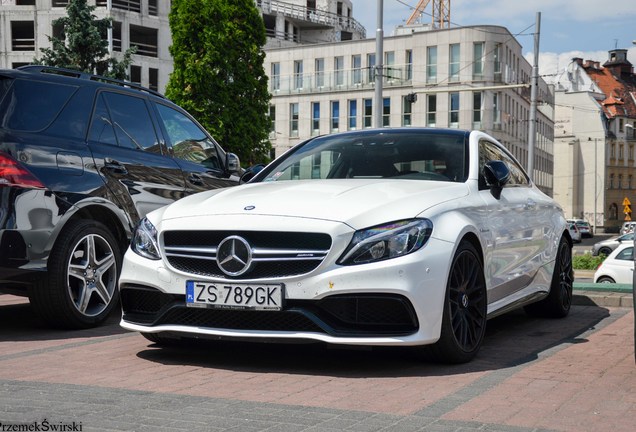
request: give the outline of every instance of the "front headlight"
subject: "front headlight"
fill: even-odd
[[[341,265],[352,265],[368,263],[403,256],[418,250],[425,244],[430,237],[433,226],[431,221],[427,219],[411,219],[386,224],[358,231],[354,235],[349,245],[337,263]]]
[[[133,235],[131,243],[131,248],[134,252],[143,257],[152,260],[161,260],[157,239],[157,232],[155,227],[147,218],[143,218],[137,226]]]

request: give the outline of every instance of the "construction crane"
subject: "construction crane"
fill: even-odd
[[[420,0],[410,16],[406,22],[406,25],[414,24],[421,16],[429,3],[432,3],[431,23],[434,28],[450,28],[450,6],[451,0]]]

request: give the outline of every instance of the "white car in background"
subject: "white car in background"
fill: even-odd
[[[523,305],[531,313],[563,318],[569,313],[572,296],[572,240],[561,208],[532,183],[520,165],[502,145],[486,134],[453,129],[387,128],[342,133],[313,138],[293,148],[259,172],[249,183],[237,187],[201,193],[151,213],[139,225],[125,257],[119,284],[123,310],[121,325],[159,344],[168,344],[179,338],[197,338],[275,341],[309,341],[349,345],[413,346],[429,358],[454,363],[468,362],[477,354],[484,337],[487,319]]]
[[[620,245],[602,262],[595,272],[594,279],[594,283],[609,283],[632,284],[634,268],[634,259],[633,255],[634,247],[634,242],[629,242]]]

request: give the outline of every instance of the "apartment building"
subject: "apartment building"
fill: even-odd
[[[625,219],[624,206],[625,198],[636,207],[636,75],[624,49],[616,49],[608,51],[608,59],[601,67],[600,62],[575,58],[558,77],[555,84],[555,178],[554,197],[563,207],[569,217],[587,219],[598,231],[617,232]]]
[[[265,71],[269,74],[272,98],[270,112],[272,123],[270,138],[277,156],[308,137],[342,131],[373,127],[375,73],[381,73],[383,82],[382,127],[412,126],[443,127],[482,130],[495,136],[527,167],[528,153],[528,124],[530,113],[530,84],[531,66],[522,55],[521,46],[505,27],[493,26],[475,26],[436,30],[423,25],[401,29],[396,36],[385,37],[382,68],[376,68],[375,39],[342,41],[266,49]],[[553,185],[553,96],[547,84],[540,78],[536,144],[533,179],[546,193],[551,194]]]
[[[171,36],[168,20],[171,2],[156,0],[88,0],[88,4],[96,7],[94,14],[98,19],[109,17],[113,18],[113,27],[111,32],[103,36],[108,40],[114,57],[133,46],[137,47],[130,73],[130,80],[155,90],[163,91],[168,81],[172,66],[172,58],[169,52]],[[0,0],[0,68],[13,68],[30,63],[41,54],[40,48],[51,48],[48,36],[58,37],[62,29],[52,24],[55,20],[66,15],[67,0]]]

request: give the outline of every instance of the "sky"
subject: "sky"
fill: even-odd
[[[574,56],[603,63],[608,60],[608,51],[616,48],[628,50],[628,60],[636,67],[636,46],[631,42],[636,41],[636,0],[450,0],[450,27],[473,25],[497,25],[506,27],[517,39],[522,46],[523,55],[532,65],[533,59],[535,25],[537,12],[541,12],[539,51],[539,72],[547,81],[568,65]],[[396,26],[404,24],[417,4],[418,0],[384,0],[384,20],[383,29],[385,37],[392,35]],[[353,0],[353,17],[365,27],[368,38],[374,38],[377,26],[377,0]],[[431,20],[432,0],[426,8],[422,21],[428,24]]]

